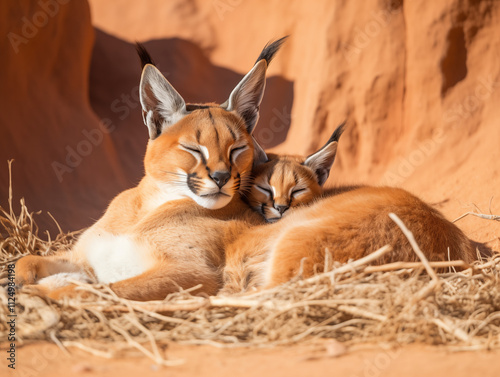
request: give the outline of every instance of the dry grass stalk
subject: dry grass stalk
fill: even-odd
[[[9,187],[8,210],[0,207],[0,271],[4,270],[6,264],[14,262],[21,257],[28,254],[43,255],[48,255],[56,250],[68,248],[74,240],[79,232],[63,233],[58,223],[54,220],[60,231],[55,239],[51,239],[50,233],[46,232],[46,239],[42,239],[39,235],[39,230],[33,218],[41,212],[29,212],[22,198],[20,202],[20,210],[17,216],[14,209],[12,186],[12,164],[13,160],[8,161],[9,175]]]

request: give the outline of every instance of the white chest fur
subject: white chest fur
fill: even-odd
[[[151,251],[147,244],[134,240],[130,235],[114,235],[104,232],[98,235],[95,234],[86,240],[84,247],[86,258],[93,270],[99,282],[104,283],[112,283],[134,277],[139,275],[153,267],[154,261],[151,255]]]

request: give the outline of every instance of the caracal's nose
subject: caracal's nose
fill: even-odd
[[[211,179],[216,183],[219,188],[221,188],[227,183],[231,176],[229,172],[227,171],[216,171],[211,174],[210,175]]]
[[[283,215],[284,212],[289,209],[289,206],[287,205],[275,205],[274,208],[281,214],[279,215]]]

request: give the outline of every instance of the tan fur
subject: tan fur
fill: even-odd
[[[198,284],[204,284],[199,292],[215,294],[220,287],[221,277],[219,267],[224,263],[224,246],[234,240],[237,233],[251,225],[260,224],[262,220],[241,202],[238,193],[239,180],[236,175],[244,176],[251,169],[253,148],[250,136],[240,128],[241,121],[236,116],[218,108],[194,111],[172,127],[170,131],[149,143],[145,157],[146,175],[137,187],[121,193],[111,203],[103,217],[83,234],[71,252],[45,258],[32,256],[21,259],[16,265],[18,284],[34,284],[37,280],[56,273],[85,269],[97,280],[95,275],[88,263],[85,254],[91,242],[105,235],[130,235],[131,239],[145,246],[152,268],[142,274],[125,280],[112,283],[111,287],[119,296],[136,300],[161,299],[180,288],[189,288]],[[157,197],[163,195],[157,184],[176,180],[175,170],[180,168],[189,174],[196,173],[201,177],[206,176],[207,170],[189,153],[178,148],[179,143],[194,143],[199,130],[202,144],[206,145],[211,155],[206,166],[216,169],[223,165],[232,168],[235,183],[231,187],[232,201],[225,207],[215,210],[206,209],[197,205],[190,199],[177,200],[156,206]],[[248,150],[242,153],[234,163],[229,162],[229,149],[234,143],[228,125],[237,136],[236,142],[247,144]],[[217,145],[210,145],[211,135],[207,131],[212,127],[208,112],[212,113],[222,148]],[[68,294],[68,287],[51,293],[51,297],[59,297],[59,293]],[[184,132],[187,127],[194,132]]]
[[[387,187],[362,187],[319,200],[309,207],[298,208],[285,218],[274,224],[266,226],[259,226],[248,230],[227,249],[223,293],[227,294],[245,291],[252,288],[269,288],[286,282],[302,271],[302,276],[307,277],[325,269],[325,254],[327,250],[330,254],[328,260],[344,263],[367,255],[388,243],[395,250],[378,263],[384,263],[395,261],[418,261],[405,235],[387,215],[392,212],[399,216],[414,235],[422,250],[429,260],[448,260],[448,254],[451,260],[463,260],[471,263],[477,256],[470,240],[453,224],[444,218],[442,214],[405,190]]]
[[[137,46],[143,67],[140,88],[140,99],[144,121],[150,137],[144,161],[145,175],[137,187],[122,192],[110,204],[103,217],[83,233],[71,251],[46,258],[31,256],[20,259],[16,265],[16,279],[18,285],[37,284],[38,291],[54,298],[75,293],[70,279],[107,283],[118,296],[135,300],[147,300],[162,299],[172,292],[201,285],[196,293],[214,294],[221,288],[222,272],[225,257],[224,250],[245,228],[264,222],[240,198],[240,193],[246,189],[253,165],[266,155],[251,135],[259,116],[259,108],[264,92],[267,66],[283,42],[283,38],[265,46],[253,68],[242,79],[222,105],[211,104],[203,105],[186,104],[184,100],[153,64],[151,58],[143,46]]]
[[[388,216],[390,212],[396,213],[407,225],[430,260],[445,260],[448,256],[468,262],[474,260],[474,249],[466,236],[437,211],[402,189],[363,187],[321,199],[309,207],[296,208],[278,223],[262,226],[263,218],[243,203],[239,194],[249,175],[259,148],[251,134],[258,117],[258,110],[265,83],[267,60],[261,59],[237,86],[225,104],[187,110],[185,102],[153,66],[147,64],[143,73],[141,99],[144,117],[150,136],[145,158],[145,176],[137,186],[120,194],[112,201],[103,217],[83,234],[70,252],[48,257],[30,256],[20,259],[16,265],[17,284],[40,284],[39,291],[53,298],[75,294],[74,286],[66,284],[64,279],[77,279],[108,283],[118,296],[135,300],[158,300],[179,289],[202,285],[196,293],[213,295],[223,287],[226,293],[244,291],[250,288],[271,287],[289,280],[302,271],[303,276],[310,276],[318,269],[323,271],[326,249],[331,255],[330,260],[344,262],[364,256],[387,244],[394,246],[394,252],[382,261],[417,260],[406,238]],[[268,185],[273,192],[270,200],[259,199],[253,189],[249,199],[254,204],[294,206],[309,203],[320,194],[335,157],[338,138],[343,130],[342,125],[322,149],[304,160],[293,155],[274,159],[257,171],[256,185]],[[214,172],[224,172],[229,174],[221,185],[215,183]],[[298,187],[308,189],[303,198],[292,194]],[[270,221],[276,220],[264,210],[262,214]]]

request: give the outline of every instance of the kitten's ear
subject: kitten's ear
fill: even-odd
[[[254,153],[253,168],[264,163],[268,162],[268,157],[266,153],[260,145],[252,135],[252,137],[254,148]]]
[[[311,155],[305,160],[304,165],[308,167],[314,171],[316,175],[319,185],[323,186],[327,179],[336,156],[338,144],[340,137],[344,131],[346,122],[343,122],[334,132],[326,144],[320,150],[315,153]]]
[[[251,71],[247,73],[237,86],[233,90],[230,95],[228,100],[220,106],[229,111],[234,111],[242,117],[244,121],[248,132],[251,134],[255,128],[259,117],[259,109],[265,89],[266,81],[266,71],[268,66],[284,41],[288,37],[283,37],[277,41],[267,44],[259,56],[254,66]]]
[[[140,100],[142,108],[144,122],[148,128],[150,139],[154,141],[167,128],[181,119],[187,114],[185,101],[155,66],[146,63],[142,73],[140,85]]]

